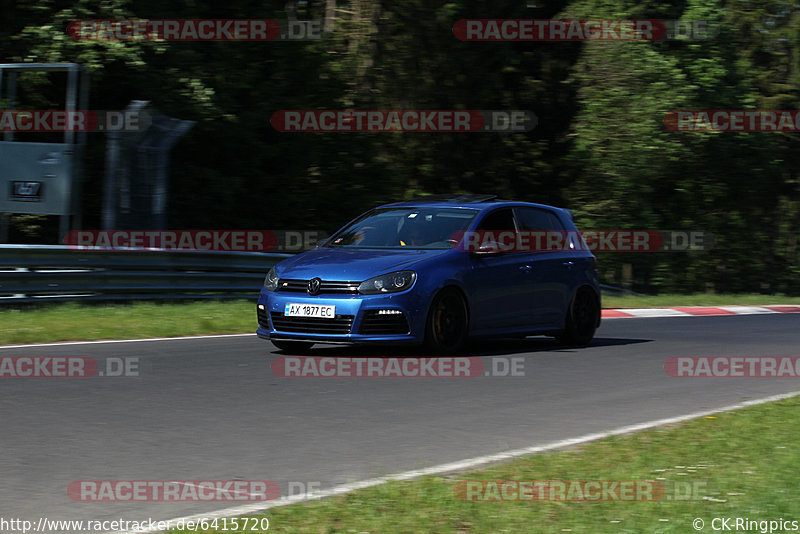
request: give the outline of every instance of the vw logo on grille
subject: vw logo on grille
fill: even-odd
[[[307,290],[308,294],[313,296],[318,294],[320,290],[321,280],[320,278],[312,278],[308,283]]]

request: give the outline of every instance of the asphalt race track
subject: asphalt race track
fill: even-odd
[[[481,357],[488,366],[491,357],[523,357],[525,376],[434,379],[390,378],[279,378],[270,371],[270,362],[279,355],[271,344],[254,336],[0,348],[0,356],[90,356],[101,362],[107,358],[139,358],[139,377],[97,377],[77,379],[16,378],[0,379],[0,471],[3,475],[0,496],[4,517],[64,519],[164,519],[215,511],[236,504],[223,502],[189,503],[160,502],[128,503],[74,502],[66,493],[70,482],[80,480],[272,480],[286,493],[288,482],[318,483],[321,489],[365,479],[565,439],[639,423],[721,407],[743,401],[800,390],[797,379],[741,378],[671,378],[662,367],[670,356],[800,356],[800,313],[739,316],[605,320],[592,346],[582,349],[564,348],[547,338],[476,344],[472,355]],[[315,355],[368,356],[377,353],[344,346],[320,346]]]

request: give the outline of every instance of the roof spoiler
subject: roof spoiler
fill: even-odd
[[[440,194],[436,195],[431,195],[419,196],[412,199],[415,201],[447,202],[462,203],[474,203],[489,202],[498,199],[498,195],[484,194]]]

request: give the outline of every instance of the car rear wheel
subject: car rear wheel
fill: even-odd
[[[297,353],[301,354],[307,352],[314,344],[310,342],[297,341],[283,340],[270,340],[274,346],[285,352],[292,353]]]
[[[555,337],[557,340],[566,344],[584,346],[589,344],[593,338],[596,330],[600,311],[598,300],[595,294],[590,289],[581,289],[576,294],[573,299],[567,312],[564,332]]]
[[[468,311],[466,302],[460,291],[454,288],[446,288],[436,295],[431,305],[427,320],[425,341],[427,349],[435,353],[446,354],[453,354],[462,348],[467,338],[468,332]]]

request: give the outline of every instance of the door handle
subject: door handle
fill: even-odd
[[[562,263],[564,264],[563,265],[569,268],[570,268],[575,265],[573,261],[566,261]]]
[[[530,272],[532,268],[532,266],[530,265],[522,265],[524,266],[520,266],[519,269],[524,272]]]

